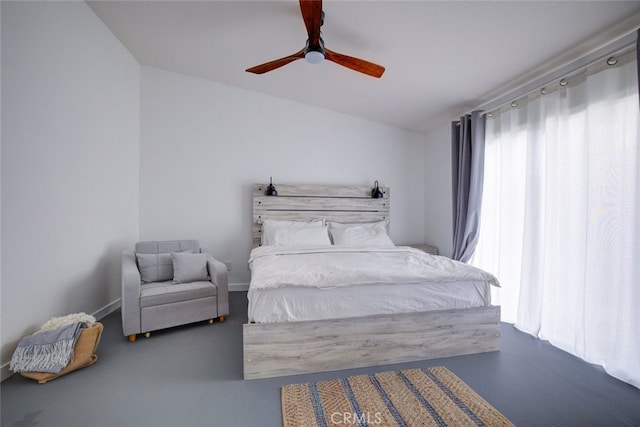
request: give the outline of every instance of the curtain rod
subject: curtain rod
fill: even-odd
[[[474,111],[488,111],[496,109],[517,99],[537,91],[553,82],[569,75],[577,73],[591,66],[599,61],[602,61],[616,53],[619,53],[635,46],[637,35],[636,36],[637,28],[631,32],[585,55],[558,67],[552,71],[518,86],[479,105],[465,114],[469,114]]]

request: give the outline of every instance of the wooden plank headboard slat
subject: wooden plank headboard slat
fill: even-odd
[[[274,184],[278,192],[278,197],[327,197],[338,198],[342,197],[351,198],[371,198],[372,186],[336,186],[324,185],[302,184],[298,185],[284,184]],[[268,184],[254,184],[253,196],[263,196]],[[381,191],[385,192],[385,198],[389,197],[389,188],[381,187]]]
[[[378,199],[364,198],[350,198],[340,197],[336,198],[324,197],[297,197],[263,196],[254,196],[254,206],[260,210],[289,210],[312,211],[372,211],[377,212],[385,209],[390,200],[383,198]]]
[[[261,238],[261,222],[266,219],[294,220],[301,221],[322,218],[326,220],[347,223],[354,223],[371,222],[390,219],[390,189],[386,187],[380,187],[384,194],[383,198],[375,199],[371,197],[372,186],[339,186],[304,184],[300,185],[282,184],[275,184],[279,196],[264,196],[268,184],[254,184],[253,193],[253,216],[252,239],[253,247],[259,246]]]

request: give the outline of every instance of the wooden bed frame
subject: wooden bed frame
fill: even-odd
[[[247,323],[243,327],[244,379],[254,379],[382,365],[494,351],[500,350],[500,306],[422,312],[391,314],[321,320],[277,323]],[[371,186],[276,185],[278,196],[264,196],[268,184],[255,184],[253,191],[253,247],[260,246],[261,220],[268,219],[306,220],[321,218],[331,221],[351,223],[389,220],[391,194],[389,188],[381,187],[385,197],[378,199],[371,198]]]

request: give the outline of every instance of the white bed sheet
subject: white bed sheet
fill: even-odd
[[[344,247],[334,246],[294,247],[264,246],[253,249],[250,255],[249,262],[252,274],[250,286],[254,289],[269,289],[281,287],[298,287],[331,288],[367,284],[385,284],[410,283],[469,281],[487,281],[499,287],[497,279],[489,273],[467,264],[444,257],[431,255],[414,248],[403,246],[388,248]]]
[[[356,317],[379,314],[385,314],[468,308],[487,306],[491,305],[490,286],[486,281],[458,281],[452,282],[358,285],[328,289],[301,287],[287,287],[268,289],[248,289],[248,318],[249,322],[266,323]]]
[[[254,249],[251,256],[252,279],[248,293],[248,317],[250,322],[267,323],[367,316],[368,315],[471,308],[490,305],[490,284],[499,286],[495,277],[485,272],[447,258],[430,255],[412,248],[402,247],[381,250],[358,248],[291,248],[263,247]]]
[[[448,258],[430,255],[413,248],[400,246],[385,249],[336,247],[308,248],[266,247],[255,248],[251,253],[250,262],[252,277],[247,296],[249,300],[248,315],[250,322],[266,323],[329,319],[366,316],[370,315],[482,307],[491,305],[491,285],[499,286],[497,279],[489,273]]]

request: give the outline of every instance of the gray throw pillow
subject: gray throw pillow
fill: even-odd
[[[172,280],[174,275],[172,259],[170,253],[152,254],[143,254],[137,253],[136,256],[142,284],[146,283],[162,281],[168,281]]]
[[[209,280],[207,268],[207,259],[208,255],[204,253],[191,254],[185,253],[172,253],[171,255],[173,263],[173,281],[176,283],[182,283],[198,281]]]

